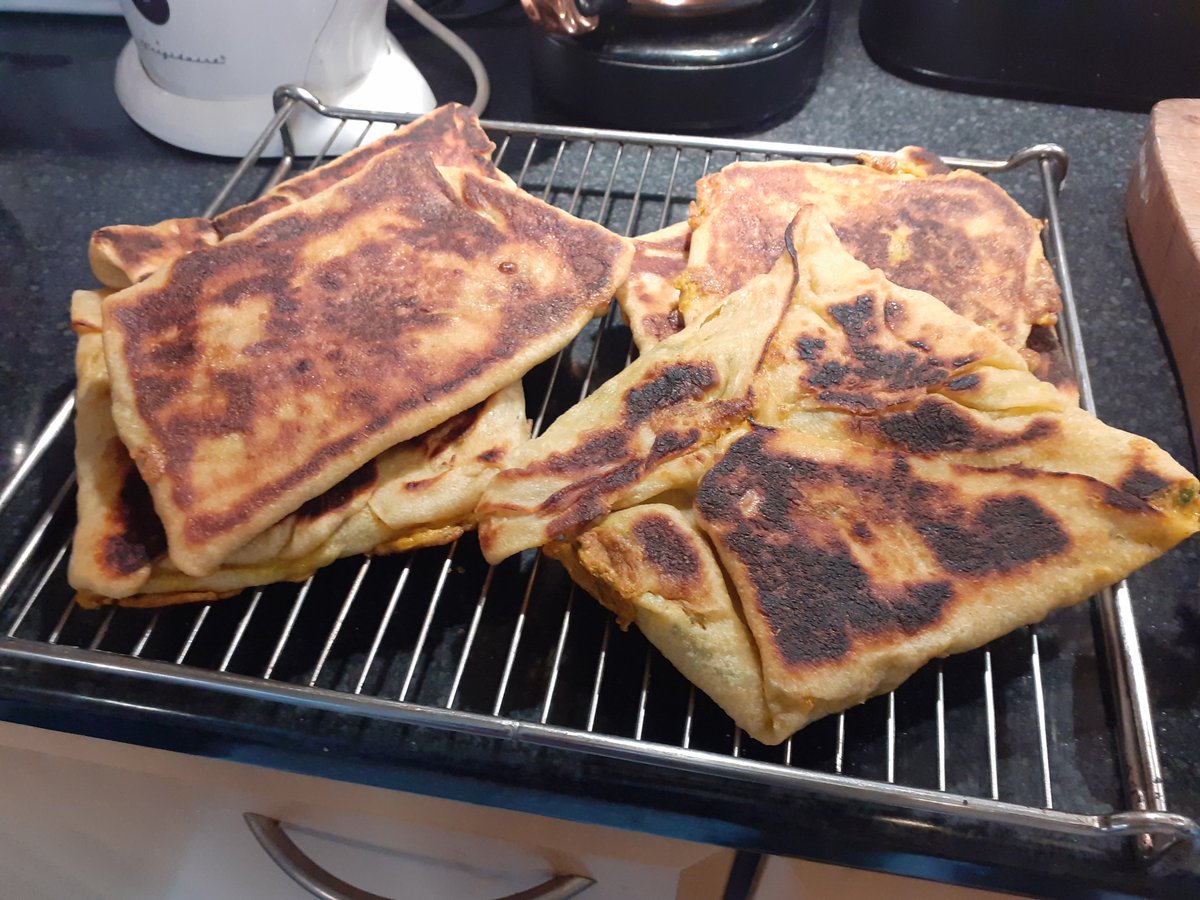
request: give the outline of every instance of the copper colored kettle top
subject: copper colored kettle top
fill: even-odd
[[[681,16],[718,13],[755,5],[762,0],[521,0],[521,4],[530,19],[548,31],[570,35],[584,34],[593,30],[599,25],[599,16],[604,13],[623,11],[645,16]]]

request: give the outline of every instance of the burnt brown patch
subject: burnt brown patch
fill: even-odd
[[[699,400],[719,384],[719,375],[714,365],[707,363],[680,363],[665,365],[654,371],[651,379],[628,390],[625,395],[625,424],[631,426],[647,421],[656,411],[663,410],[690,400]]]
[[[700,433],[698,429],[692,428],[685,432],[681,431],[667,431],[657,435],[647,457],[646,464],[650,466],[663,459],[675,456],[695,445],[699,439]]]
[[[849,367],[837,361],[831,360],[821,364],[820,368],[810,374],[807,380],[811,386],[824,388],[835,386],[842,383],[850,371]]]
[[[939,398],[930,397],[921,401],[911,409],[850,421],[849,426],[855,433],[877,437],[896,447],[915,453],[982,451],[1001,449],[1039,440],[1057,433],[1059,425],[1051,419],[1036,419],[1018,433],[1005,432],[985,426],[950,402]]]
[[[950,172],[949,168],[940,157],[924,148],[911,146],[904,148],[900,151],[900,156],[910,164],[925,171],[928,175],[945,174]]]
[[[121,487],[118,502],[111,511],[113,532],[105,538],[98,552],[100,557],[97,561],[102,569],[123,576],[130,575],[164,555],[167,549],[166,535],[161,523],[155,513],[148,487],[122,449],[117,452],[123,458]]]
[[[296,301],[287,299],[290,286],[289,272],[283,271],[260,271],[233,279],[224,289],[210,293],[207,301],[214,305],[225,306],[234,306],[253,296],[264,295],[271,297],[276,309],[281,311],[285,309],[284,304],[289,302],[294,306]],[[330,282],[318,272],[317,283],[330,290]],[[332,289],[339,289],[342,285],[334,282]]]
[[[986,213],[997,217],[997,228],[1019,229],[1025,224],[1002,191],[971,183],[916,179],[886,185],[872,206],[853,208],[833,223],[838,236],[853,255],[871,267],[881,269],[894,283],[931,294],[961,314],[979,317],[976,295],[983,253],[1004,256],[998,261],[1018,273],[1024,272],[1024,246],[1010,249],[1015,241],[993,242],[986,249],[958,223],[977,221]],[[892,252],[895,234],[904,234],[905,252],[898,256]]]
[[[959,391],[971,390],[979,386],[981,379],[977,374],[967,374],[952,379],[946,384],[950,390]]]
[[[650,314],[642,317],[641,322],[643,330],[656,340],[662,340],[682,330],[683,326],[683,321],[678,309],[673,309],[665,314]]]
[[[631,275],[651,275],[669,281],[682,274],[686,267],[686,252],[682,246],[674,250],[658,245],[636,242],[636,254]]]
[[[586,437],[567,452],[550,454],[545,460],[530,467],[534,471],[540,470],[556,474],[569,474],[596,469],[625,457],[628,451],[629,434],[619,429],[606,429]]]
[[[296,520],[316,519],[333,512],[349,504],[358,496],[373,489],[378,477],[376,462],[372,460],[330,489],[306,502],[295,511]]]
[[[434,458],[458,441],[472,428],[477,424],[483,413],[483,403],[477,405],[452,417],[440,426],[413,440],[417,443],[427,458]]]
[[[1155,473],[1135,465],[1122,479],[1119,486],[1122,491],[1144,500],[1148,499],[1169,486],[1170,482]]]
[[[648,469],[689,449],[700,439],[699,429],[684,431],[669,430],[657,435],[645,459],[630,459],[630,442],[636,430],[656,413],[701,398],[719,383],[719,377],[712,363],[695,364],[667,364],[651,371],[643,382],[627,390],[624,399],[624,421],[620,426],[599,430],[588,435],[568,451],[551,454],[525,471],[574,476],[573,482],[550,495],[538,507],[545,512],[564,510],[550,525],[551,535],[571,534],[606,511],[602,498],[632,483]],[[718,415],[722,407],[714,406],[711,412]],[[593,475],[585,474],[606,469]]]
[[[852,303],[835,304],[829,307],[830,314],[852,341],[865,341],[878,330],[875,320],[875,299],[869,295],[861,295]]]
[[[796,351],[799,358],[806,361],[816,361],[826,346],[825,340],[821,338],[817,338],[801,336],[796,341]]]
[[[701,482],[695,505],[704,520],[716,529],[754,589],[753,599],[769,624],[781,657],[790,666],[814,665],[837,660],[849,653],[854,641],[894,633],[915,634],[939,620],[956,595],[949,580],[914,582],[898,588],[878,586],[856,560],[848,545],[834,533],[820,516],[809,511],[809,489],[843,479],[838,467],[774,452],[770,445],[771,430],[757,429],[735,443]]]
[[[698,556],[685,535],[681,535],[668,517],[661,514],[641,516],[632,527],[633,536],[640,544],[644,558],[653,566],[662,580],[677,593],[685,591],[688,587],[699,583],[701,574],[701,564]]]
[[[978,510],[962,521],[919,522],[916,530],[929,545],[941,563],[951,572],[976,576],[1007,572],[1058,555],[1070,547],[1071,540],[1056,518],[1027,495],[1019,494],[1013,496],[986,498]]]
[[[1119,510],[1138,513],[1151,512],[1156,512],[1152,506],[1144,500],[1128,492],[1105,485],[1102,498],[1104,504]]]
[[[556,539],[575,534],[585,526],[608,511],[605,501],[606,496],[620,490],[637,480],[644,471],[644,465],[638,460],[632,460],[608,471],[580,480],[569,486],[554,493],[541,504],[540,509],[549,511],[560,509],[566,509],[550,522],[546,532]]]
[[[252,202],[232,209],[214,219],[213,224],[222,238],[245,229],[259,219],[270,213],[287,206],[294,201],[290,198],[281,194],[269,194]]]
[[[881,270],[895,284],[932,295],[958,313],[992,329],[1012,344],[1029,324],[1062,307],[1057,286],[1041,249],[1038,224],[996,184],[969,172],[944,173],[915,160],[902,164],[892,160],[894,165],[930,173],[928,178],[885,177],[857,166],[841,166],[831,170],[802,163],[770,165],[736,164],[697,183],[697,196],[706,208],[698,234],[716,259],[692,277],[710,296],[723,296],[745,284],[752,276],[768,271],[784,249],[779,239],[797,208],[821,194],[823,208],[846,251],[870,267]]]
[[[846,335],[849,354],[839,353],[835,358],[825,359],[826,345],[824,340],[803,336],[795,342],[796,356],[806,367],[805,381],[818,391],[818,398],[824,403],[856,411],[869,411],[882,408],[892,401],[884,395],[922,390],[945,382],[951,375],[951,369],[919,341],[909,341],[906,349],[884,349],[875,338],[892,323],[881,322],[878,301],[872,295],[861,295],[852,302],[830,305],[828,312]],[[883,318],[897,320],[903,316],[903,307],[887,300],[882,313]]]
[[[254,379],[244,374],[228,371],[219,371],[212,374],[212,381],[217,394],[223,401],[223,414],[213,416],[213,426],[223,433],[244,433],[253,427],[256,417],[256,395]]]
[[[217,234],[207,219],[197,218],[168,220],[151,226],[117,225],[96,230],[91,239],[91,246],[104,248],[114,265],[133,283],[141,282],[160,269],[186,254],[216,242]]]

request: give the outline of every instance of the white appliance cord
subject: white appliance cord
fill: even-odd
[[[490,99],[490,80],[482,61],[472,48],[445,25],[424,9],[414,0],[394,0],[397,6],[410,16],[420,25],[445,44],[463,60],[469,68],[474,78],[476,89],[475,96],[469,107],[478,115],[482,115]]]

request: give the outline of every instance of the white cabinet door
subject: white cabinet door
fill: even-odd
[[[579,896],[585,900],[664,898],[718,900],[722,895],[734,853],[727,849],[420,796],[0,723],[0,900],[202,900],[236,898],[259,900],[304,900],[310,896],[271,861],[249,832],[242,813],[255,812],[286,823],[286,832],[319,866],[362,889],[390,897],[484,900],[527,889],[556,874],[581,874],[596,882]]]

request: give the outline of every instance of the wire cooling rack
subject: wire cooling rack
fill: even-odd
[[[0,656],[38,660],[130,679],[173,684],[628,760],[657,768],[770,784],[782,789],[1091,838],[1129,837],[1146,856],[1200,833],[1193,819],[1168,811],[1128,585],[970,653],[932,663],[894,692],[812,725],[778,747],[764,747],[746,736],[705,696],[696,692],[636,631],[622,632],[596,603],[570,583],[561,568],[532,551],[489,568],[472,537],[395,557],[344,559],[301,584],[272,585],[217,603],[150,610],[77,608],[65,575],[73,515],[74,474],[53,495],[0,577]],[[695,179],[737,159],[795,158],[836,163],[853,161],[862,150],[493,122],[483,123],[497,144],[496,160],[526,191],[626,235],[648,232],[684,218]],[[1085,408],[1093,405],[1056,200],[1069,162],[1061,148],[1048,144],[1023,149],[1004,160],[944,159],[997,179],[1029,209],[1045,218],[1045,248],[1064,291],[1059,333],[1077,375]],[[204,214],[208,216],[267,190],[299,167],[287,122],[302,109],[338,120],[326,149],[345,131],[364,137],[373,125],[409,121],[408,116],[327,107],[305,90],[287,86],[276,93],[277,114]],[[629,332],[614,309],[524,379],[536,433],[626,364],[632,353]],[[0,494],[0,512],[69,445],[73,398],[66,399]],[[273,169],[258,164],[263,149],[279,134],[286,153]],[[1078,733],[1080,720],[1101,721],[1086,747]]]

